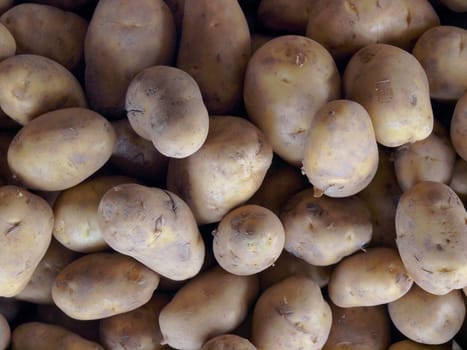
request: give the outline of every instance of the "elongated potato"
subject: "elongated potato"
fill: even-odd
[[[230,334],[225,335],[221,335],[213,338],[204,344],[201,350],[258,350],[249,340],[236,335]]]
[[[11,336],[11,332],[9,324],[5,317],[1,314],[0,315],[0,349],[3,350],[7,349],[10,343]]]
[[[455,163],[451,180],[449,184],[451,188],[459,197],[463,201],[467,201],[467,161],[463,160],[462,158],[458,158]]]
[[[16,50],[17,48],[15,39],[7,27],[6,27],[2,24],[0,24],[0,38],[1,42],[0,49],[0,60],[3,60],[16,54]]]
[[[467,161],[467,91],[457,102],[453,114],[450,129],[450,133],[452,144],[458,155],[466,161]]]
[[[261,0],[257,12],[258,19],[263,26],[271,30],[299,34],[305,34],[309,17],[315,5],[316,0],[296,0],[292,2],[285,0]]]

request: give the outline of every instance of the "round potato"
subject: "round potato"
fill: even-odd
[[[306,30],[309,17],[314,5],[315,0],[296,0],[291,2],[286,0],[261,0],[259,5],[257,14],[259,22],[266,28],[270,30],[300,34],[304,34]]]
[[[248,116],[265,134],[275,152],[283,159],[293,165],[297,166],[301,164],[308,131],[315,114],[320,107],[329,101],[340,97],[340,77],[335,64],[331,56],[320,44],[306,37],[289,35],[275,38],[266,43],[257,50],[249,61],[245,77],[243,97]]]
[[[129,257],[115,253],[93,253],[77,259],[63,269],[58,275],[52,287],[52,295],[54,303],[65,313],[70,317],[80,320],[93,320],[112,316],[133,310],[147,303],[158,285],[159,277],[156,273]]]
[[[454,290],[442,296],[431,294],[414,285],[410,291],[403,297],[395,301],[388,304],[388,308],[391,319],[393,323],[401,333],[413,341],[426,344],[441,344],[451,340],[460,329],[464,320],[465,314],[465,307],[462,293],[458,290]]]
[[[69,107],[86,107],[86,102],[83,90],[75,77],[65,68],[51,59],[45,57],[34,55],[17,55],[4,60],[0,64],[0,107],[8,116],[20,124],[25,125],[33,119],[47,112]]]
[[[285,250],[313,265],[324,266],[335,264],[343,258],[361,249],[371,240],[372,228],[370,213],[364,202],[356,196],[338,199],[326,197],[315,198],[313,190],[309,189],[301,192],[289,199],[284,206],[280,216],[282,222],[284,226],[286,238],[285,245]]]
[[[449,345],[429,345],[417,343],[410,340],[404,340],[393,344],[387,349],[390,350],[448,350],[455,349]]]
[[[467,284],[467,214],[461,201],[454,191],[445,184],[434,182],[420,182],[402,195],[397,208],[396,219],[397,244],[401,258],[408,272],[417,284],[427,292],[438,295],[447,294],[450,290],[464,288]]]
[[[450,127],[450,135],[453,146],[459,156],[467,162],[467,91],[457,102],[454,110]]]
[[[377,140],[380,144],[389,147],[395,147],[425,139],[432,132],[434,121],[430,99],[428,78],[423,68],[413,55],[397,47],[385,44],[370,44],[354,54],[346,67],[343,78],[345,95],[348,99],[358,102],[367,110],[372,120]]]
[[[451,10],[457,12],[467,12],[467,2],[464,0],[440,0],[441,3],[446,6]]]
[[[221,335],[213,338],[204,344],[201,350],[258,350],[249,340],[236,335],[230,334],[225,335]]]
[[[142,137],[151,141],[159,152],[168,157],[177,158],[184,158],[196,152],[206,140],[209,127],[209,116],[198,86],[196,82],[190,75],[179,69],[166,66],[154,66],[141,71],[131,82],[126,93],[126,109],[128,118],[135,132]]]
[[[454,164],[453,173],[451,180],[449,184],[452,190],[454,190],[461,200],[467,201],[467,161],[463,160],[462,158],[458,158]]]
[[[334,269],[329,282],[328,289],[329,295],[334,304],[340,307],[360,307],[382,305],[399,299],[409,291],[413,283],[413,279],[408,274],[396,250],[389,248],[371,248],[366,251],[357,253],[341,261]]]
[[[100,115],[90,110],[82,108],[66,108],[44,114],[30,122],[20,130],[11,143],[8,152],[8,163],[15,177],[28,188],[49,191],[63,190],[74,186],[86,179],[102,167],[111,156],[116,140],[116,135],[110,123]]]
[[[7,349],[10,343],[11,333],[10,327],[8,322],[5,317],[1,314],[0,315],[0,350],[4,350]],[[246,347],[245,350],[249,350]]]
[[[16,43],[15,39],[7,27],[6,27],[2,24],[0,24],[0,43],[1,41],[0,50],[0,61],[15,55],[17,47],[16,48]]]

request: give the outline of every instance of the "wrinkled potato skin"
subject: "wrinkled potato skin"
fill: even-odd
[[[104,165],[111,155],[116,141],[116,135],[110,123],[100,115],[90,110],[82,108],[68,108],[46,113],[31,121],[17,133],[8,150],[8,163],[14,175],[29,188],[47,191],[54,191],[63,190],[74,186],[86,179]]]
[[[453,11],[458,12],[467,12],[467,2],[464,1],[466,0],[440,0],[441,3],[446,6]]]
[[[70,317],[80,320],[89,320],[100,319],[136,309],[149,301],[159,282],[159,276],[154,272],[130,257],[115,253],[93,253],[75,260],[59,273],[52,287],[52,296],[55,304]]]
[[[349,99],[360,103],[368,112],[372,120],[377,140],[380,144],[389,147],[396,147],[424,139],[429,136],[432,131],[434,122],[433,113],[430,100],[428,79],[423,68],[413,55],[395,46],[383,44],[371,44],[360,50],[352,57],[347,66],[343,76],[345,96]]]
[[[52,231],[54,219],[52,210],[45,200],[19,187],[13,186],[2,186],[0,190],[0,232],[2,232],[0,243],[0,273],[0,296],[7,297],[12,297],[20,293],[30,280],[36,268],[45,254],[52,238]]]
[[[451,188],[459,197],[463,201],[467,201],[467,161],[460,158],[458,158],[455,163],[453,170],[453,175],[449,184]]]
[[[417,342],[427,344],[441,344],[450,341],[461,328],[465,315],[465,307],[462,293],[458,290],[454,290],[444,295],[434,295],[423,290],[416,285],[403,297],[387,305],[391,319],[393,323],[400,332],[410,339]]]
[[[185,0],[185,5],[181,37],[177,61],[177,67],[185,71],[195,79],[198,84],[207,108],[211,115],[216,114],[225,114],[231,112],[241,99],[244,74],[250,55],[250,35],[247,21],[237,0]]]
[[[413,54],[422,65],[427,75],[429,81],[431,98],[443,101],[456,101],[464,94],[467,89],[467,30],[458,27],[450,26],[438,26],[426,31],[418,40],[413,50]]]
[[[33,119],[47,112],[54,111],[58,109],[70,107],[86,107],[86,102],[83,90],[75,77],[61,65],[50,59],[45,57],[25,54],[11,57],[0,62],[0,106],[5,113],[11,118],[22,125],[25,125]]]
[[[315,5],[313,4],[317,0],[296,0],[291,2],[286,0],[262,0],[259,5],[258,12],[258,18],[262,25],[268,29],[275,31],[290,32],[290,33],[303,34],[306,32],[307,25],[310,13]]]
[[[265,138],[264,134],[250,122],[242,118],[229,116],[219,116],[210,118],[210,126],[207,140],[198,152],[184,159],[170,159],[167,177],[167,188],[185,200],[192,210],[198,224],[214,223],[220,221],[224,215],[232,209],[248,200],[259,188],[272,161],[272,148]]]
[[[396,250],[389,248],[371,248],[364,252],[360,252],[343,260],[334,269],[329,282],[328,289],[329,295],[334,304],[340,307],[360,307],[382,305],[398,299],[407,293],[413,284],[413,280],[408,274]]]
[[[162,310],[159,317],[159,323],[165,342],[176,349],[195,350],[200,349],[205,342],[215,336],[227,333],[235,329],[244,320],[258,293],[258,280],[256,276],[235,276],[218,267],[216,267],[199,275],[180,289],[169,303]]]
[[[387,349],[390,350],[450,350],[453,348],[449,345],[429,345],[417,343],[410,340],[404,340],[393,344]]]
[[[327,102],[339,98],[340,94],[340,77],[335,64],[330,54],[318,43],[308,38],[300,36],[289,35],[275,38],[267,42],[257,50],[249,61],[245,77],[243,97],[249,118],[263,131],[274,150],[280,157],[292,165],[299,166],[303,158],[303,153],[310,124],[319,108]]]
[[[208,342],[204,344],[201,350],[258,350],[250,341],[246,339],[236,335],[229,334],[227,335],[223,335],[212,338]]]
[[[124,116],[125,95],[128,86],[135,75],[145,68],[159,64],[167,64],[171,62],[175,47],[175,28],[170,10],[162,0],[145,0],[139,1],[137,6],[126,0],[100,0],[90,21],[85,41],[85,84],[88,98],[91,108],[107,116]]]
[[[7,349],[7,348],[10,343],[11,336],[11,332],[9,324],[5,317],[1,314],[0,315],[0,349],[3,350]],[[255,349],[254,347],[253,350]],[[249,349],[244,349],[247,350]]]
[[[288,200],[283,207],[280,217],[284,226],[286,237],[285,250],[310,264],[318,266],[328,266],[336,263],[346,256],[358,251],[371,240],[372,230],[372,225],[369,211],[362,200],[356,196],[336,199],[324,196],[316,198],[312,189],[308,189],[297,194]]]
[[[420,182],[402,195],[396,213],[396,228],[398,249],[407,271],[418,285],[425,290],[433,294],[440,295],[446,294],[453,289],[464,288],[467,284],[467,237],[466,232],[467,214],[461,200],[449,186],[434,182]]]
[[[17,54],[32,54],[47,57],[57,62],[69,70],[73,70],[79,64],[83,57],[84,53],[84,43],[88,22],[74,13],[64,11],[52,6],[27,3],[29,4],[20,4],[5,12],[0,18],[0,22],[7,27],[15,39],[17,47]]]
[[[450,128],[451,141],[455,150],[460,157],[467,161],[467,91],[457,102],[454,110]]]
[[[15,39],[12,34],[8,29],[7,27],[0,23],[0,60],[3,60],[16,54],[16,43]]]
[[[78,335],[59,326],[38,322],[29,322],[22,324],[15,329],[12,334],[12,349],[17,350],[48,350],[52,349],[73,350],[104,350],[99,344],[87,340]]]

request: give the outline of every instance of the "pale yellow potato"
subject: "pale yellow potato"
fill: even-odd
[[[450,350],[454,349],[448,344],[449,345],[429,345],[417,343],[410,340],[404,340],[396,343],[394,343],[387,349],[390,350]]]
[[[154,272],[132,258],[116,253],[92,253],[84,256],[67,265],[58,275],[52,287],[52,295],[54,303],[68,316],[79,320],[94,320],[112,316],[133,310],[147,303],[150,299],[159,282],[159,276]]]
[[[256,299],[258,292],[258,281],[257,276],[237,276],[229,273],[218,267],[212,269],[202,273],[190,281],[177,292],[173,298],[162,310],[159,316],[159,324],[165,343],[174,348],[188,350],[199,350],[204,343],[212,337],[233,331],[245,318],[248,311]]]
[[[413,280],[406,270],[399,255],[396,250],[389,248],[372,248],[343,259],[334,269],[329,282],[328,287],[329,296],[333,303],[340,307],[360,307],[382,305],[396,300],[400,298],[408,292],[413,284]]]
[[[259,349],[275,350],[290,349],[297,349],[317,350],[322,349],[330,333],[332,318],[331,310],[328,304],[323,298],[319,286],[309,278],[302,276],[292,276],[268,288],[259,298],[254,309],[251,342]]]
[[[370,44],[354,54],[346,67],[343,78],[345,97],[361,104],[368,112],[372,120],[377,140],[382,145],[389,147],[395,147],[425,139],[432,132],[434,120],[430,99],[428,78],[423,68],[416,58],[409,53],[395,46],[384,44]]]
[[[0,23],[0,60],[3,60],[16,54],[16,50],[17,48],[15,39],[12,34],[8,29],[7,27]]]
[[[52,231],[54,220],[52,210],[46,201],[22,188],[15,186],[1,186],[0,191],[0,243],[0,292],[1,297],[12,297],[20,293],[25,287],[33,275],[34,271],[46,253],[52,237]]]
[[[284,0],[262,0],[259,4],[257,15],[259,22],[266,28],[273,31],[286,32],[300,34],[305,34],[310,14],[315,6],[316,0],[296,0],[292,1]]]
[[[7,349],[10,343],[11,336],[11,332],[9,324],[6,318],[1,314],[0,315],[0,350],[4,350]],[[249,349],[244,349],[247,350]]]
[[[451,10],[457,12],[467,12],[467,1],[463,0],[440,0],[441,3],[446,6]]]
[[[449,183],[449,185],[459,197],[463,201],[467,201],[467,161],[463,160],[462,158],[458,158],[455,162],[454,166],[453,171],[452,177]]]
[[[329,101],[340,97],[340,77],[333,59],[323,46],[312,40],[303,36],[289,35],[275,38],[267,42],[254,53],[249,62],[245,76],[243,97],[248,116],[265,134],[276,154],[289,163],[296,166],[301,164],[308,131],[315,114],[320,107]]]
[[[457,102],[454,110],[451,122],[450,129],[450,135],[452,144],[458,155],[466,161],[467,161],[467,91]]]
[[[444,184],[435,182],[420,182],[402,195],[397,208],[396,219],[397,244],[401,258],[409,274],[420,287],[432,294],[443,295],[454,289],[459,289],[467,286],[467,214],[463,204],[460,199],[450,187]]]
[[[458,290],[454,290],[444,295],[434,295],[425,291],[415,284],[410,291],[403,297],[393,302],[388,304],[389,315],[393,323],[400,332],[408,338],[416,342],[427,344],[442,344],[451,340],[461,327],[465,317],[465,307],[462,293]]]
[[[230,334],[222,335],[213,338],[204,344],[201,350],[258,350],[249,340],[236,335]]]

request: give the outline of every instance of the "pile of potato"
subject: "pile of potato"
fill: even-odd
[[[32,2],[0,0],[0,349],[22,350],[87,349],[130,350],[173,349],[188,350],[374,350],[467,349],[467,210],[467,0],[37,0]]]

